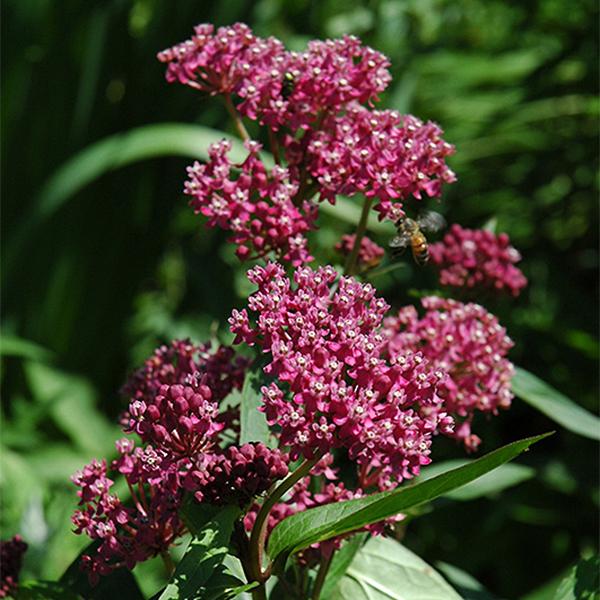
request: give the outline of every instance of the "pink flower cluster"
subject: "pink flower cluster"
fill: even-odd
[[[12,597],[18,587],[19,573],[21,569],[24,555],[28,547],[19,534],[8,540],[0,541],[0,598]]]
[[[133,373],[120,392],[129,400],[129,408],[122,417],[122,424],[127,432],[135,431],[149,440],[151,422],[158,423],[160,407],[149,408],[157,403],[162,387],[177,385],[197,389],[207,402],[219,403],[234,389],[241,389],[249,361],[241,356],[236,356],[234,350],[227,346],[220,346],[212,353],[209,344],[197,345],[188,340],[174,340],[170,344],[159,347],[140,369]],[[215,410],[207,404],[203,409],[209,411],[215,420],[212,434],[226,427],[236,429],[237,412],[222,412],[215,417]],[[187,411],[181,412],[177,416],[191,416],[184,413],[190,410],[189,404]],[[170,418],[174,418],[172,405]],[[199,406],[190,409],[195,411]]]
[[[196,345],[188,341],[178,340],[159,348],[133,376],[122,390],[131,400],[123,421],[125,432],[138,434],[144,446],[136,446],[133,440],[124,438],[116,443],[120,457],[111,463],[111,470],[126,479],[133,506],[126,505],[112,490],[113,480],[109,478],[106,461],[93,461],[71,478],[79,488],[80,507],[73,516],[76,533],[83,533],[100,542],[97,553],[82,557],[82,564],[92,582],[120,567],[132,568],[138,563],[165,551],[186,530],[178,514],[185,490],[194,493],[199,501],[208,501],[215,504],[230,503],[249,504],[254,497],[263,493],[277,480],[287,475],[287,455],[278,450],[272,450],[261,444],[225,447],[218,435],[234,421],[231,415],[225,420],[218,404],[231,390],[241,387],[248,361],[236,356],[231,348],[222,346],[213,354],[207,345]]]
[[[478,229],[474,230],[463,228],[455,223],[441,241],[430,246],[429,251],[432,262],[440,269],[440,284],[460,288],[470,288],[489,289],[501,292],[505,291],[517,297],[527,284],[527,280],[519,268],[514,265],[522,259],[519,253],[511,244],[507,234],[503,233],[496,235],[490,231]]]
[[[413,305],[401,309],[396,317],[387,318],[385,322],[385,332],[388,339],[388,350],[391,358],[402,356],[408,351],[420,351],[434,367],[447,373],[448,377],[440,382],[436,391],[443,399],[444,410],[462,420],[452,435],[463,442],[468,450],[475,450],[481,442],[480,438],[471,432],[471,423],[476,412],[497,414],[498,410],[509,408],[513,396],[510,384],[514,369],[512,363],[505,357],[513,344],[496,318],[481,306],[473,303],[466,304],[453,300],[436,297],[428,297],[421,300],[426,312],[421,319]]]
[[[438,429],[451,430],[452,420],[440,410],[441,400],[435,390],[444,377],[444,372],[432,370],[420,353],[409,351],[389,362],[383,358],[387,340],[378,331],[388,306],[383,299],[377,298],[373,286],[344,277],[335,283],[338,275],[330,265],[314,271],[306,267],[295,270],[293,286],[281,265],[269,263],[264,267],[257,266],[247,275],[259,290],[248,299],[249,308],[257,318],[251,324],[247,310],[233,311],[230,324],[237,341],[257,346],[272,359],[263,370],[275,381],[262,389],[265,415],[269,424],[280,427],[280,444],[290,448],[292,460],[301,455],[309,458],[342,446],[361,467],[364,480],[385,489],[418,473],[421,465],[428,465],[432,435]]]
[[[253,498],[267,491],[275,480],[284,478],[288,473],[288,456],[276,449],[273,450],[261,443],[247,443],[240,447],[231,446],[221,454],[211,455],[207,454],[199,455],[187,472],[183,481],[183,486],[194,493],[197,501],[220,505],[237,503],[244,507]]]
[[[442,182],[452,183],[457,178],[445,162],[445,158],[454,153],[454,147],[443,140],[441,129],[432,122],[424,123],[411,115],[404,116],[392,110],[372,111],[357,104],[351,104],[343,115],[329,117],[323,124],[323,128],[315,133],[309,145],[307,154],[308,170],[318,183],[320,198],[333,202],[338,194],[351,196],[359,192],[378,200],[375,208],[380,214],[381,219],[387,217],[395,221],[403,215],[401,203],[393,201],[411,196],[420,199],[422,191],[428,196],[440,196]]]
[[[185,185],[185,193],[193,197],[189,204],[196,212],[208,217],[208,227],[217,226],[232,233],[230,241],[237,245],[236,253],[240,259],[260,258],[271,252],[279,258],[287,261],[296,266],[312,260],[307,248],[306,232],[314,228],[317,206],[306,199],[295,204],[297,185],[290,183],[288,170],[276,166],[268,173],[259,156],[260,145],[254,142],[245,143],[250,155],[239,167],[240,171],[234,179],[232,172],[234,166],[226,155],[231,149],[231,143],[223,141],[210,147],[208,164],[204,165],[197,162],[188,169],[189,178]]]
[[[436,124],[388,110],[378,111],[370,108],[391,81],[388,58],[351,36],[326,41],[312,40],[304,52],[289,52],[276,38],[260,39],[244,24],[215,29],[210,25],[198,25],[191,39],[159,54],[159,59],[167,64],[167,80],[180,82],[206,93],[224,95],[229,112],[237,112],[238,130],[243,116],[268,127],[268,137],[276,162],[285,161],[287,168],[278,165],[268,172],[258,156],[260,144],[245,139],[250,155],[241,165],[233,165],[227,156],[230,146],[225,142],[212,146],[208,165],[197,163],[189,167],[185,193],[192,196],[191,207],[208,218],[208,225],[231,231],[239,259],[261,258],[269,254],[298,266],[311,260],[304,234],[314,227],[318,206],[309,200],[314,196],[334,203],[337,194],[350,196],[360,193],[377,200],[375,207],[382,219],[386,217],[396,220],[403,215],[401,201],[409,197],[440,196],[442,184],[454,182],[456,177],[445,161],[455,148],[442,139],[442,131]],[[242,170],[238,177],[231,176],[233,168]]]
[[[76,534],[86,533],[92,540],[99,540],[100,544],[96,554],[82,556],[82,566],[88,573],[91,583],[95,584],[101,576],[110,574],[113,570],[123,567],[131,569],[138,563],[165,551],[184,530],[184,526],[177,513],[183,494],[178,490],[171,465],[163,453],[155,451],[152,447],[136,448],[131,440],[124,439],[117,442],[117,448],[121,455],[112,465],[113,470],[125,477],[134,503],[132,507],[125,505],[116,494],[111,492],[114,481],[108,477],[106,461],[94,461],[73,476],[72,480],[79,488],[80,508],[72,517]]]
[[[385,250],[378,245],[365,235],[361,239],[358,257],[358,264],[361,269],[367,269],[372,268],[378,265],[385,254]],[[336,244],[335,249],[346,257],[350,255],[354,246],[356,238],[354,234],[342,236],[341,240]]]

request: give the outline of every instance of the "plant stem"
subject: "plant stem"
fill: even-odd
[[[269,141],[271,149],[272,154],[277,165],[281,164],[279,149],[279,146],[276,134],[269,126],[268,131]]]
[[[254,580],[262,582],[270,575],[270,566],[263,572],[262,566],[267,529],[267,520],[270,512],[273,507],[287,491],[293,487],[299,480],[306,476],[318,461],[324,456],[325,452],[323,451],[316,454],[314,458],[306,460],[277,487],[273,491],[265,500],[260,509],[253,527],[250,539],[250,566]]]
[[[265,587],[262,583],[260,586],[252,589],[251,592],[253,600],[266,600],[266,592]]]
[[[164,564],[168,577],[171,578],[175,572],[176,568],[173,560],[168,550],[163,550],[160,554]]]
[[[360,219],[356,229],[354,246],[346,262],[344,274],[349,276],[354,275],[356,271],[361,242],[365,234],[369,213],[373,200],[372,198],[365,198]]]
[[[319,600],[322,588],[324,583],[332,561],[335,550],[334,548],[327,556],[323,556],[321,560],[318,572],[315,581],[311,598],[314,600]]]
[[[243,141],[249,141],[250,137],[244,125],[241,117],[237,111],[232,101],[230,93],[227,93],[223,95],[226,108],[233,121],[238,133],[238,134]]]

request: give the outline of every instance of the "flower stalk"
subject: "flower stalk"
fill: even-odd
[[[358,262],[358,258],[362,240],[366,232],[369,213],[374,199],[366,197],[363,206],[360,219],[356,231],[354,245],[350,254],[346,262],[344,274],[348,276],[353,276],[356,272]]]

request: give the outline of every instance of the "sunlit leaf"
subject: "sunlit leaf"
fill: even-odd
[[[365,497],[343,502],[329,504],[298,513],[285,519],[276,526],[270,536],[268,548],[269,554],[274,561],[281,555],[286,556],[319,541],[325,540],[379,521],[444,495],[472,481],[514,458],[533,444],[551,434],[544,434],[511,443],[465,465],[423,482],[409,487],[403,486],[396,490],[374,494]]]
[[[534,375],[521,368],[517,368],[512,381],[512,388],[516,396],[529,404],[563,427],[582,436],[596,440],[600,440],[600,418],[590,413]]]
[[[244,444],[248,442],[261,442],[267,445],[272,445],[269,427],[264,413],[258,410],[262,403],[262,397],[261,388],[265,383],[265,378],[261,368],[256,368],[247,373],[241,393],[240,414],[240,444]]]
[[[460,600],[461,596],[429,565],[409,550],[394,540],[382,537],[373,537],[357,554],[332,596],[321,595],[322,599],[331,598],[335,600]]]

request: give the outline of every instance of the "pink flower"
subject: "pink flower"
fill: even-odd
[[[420,200],[422,192],[431,197],[440,195],[442,183],[451,183],[457,179],[445,162],[445,158],[454,153],[454,147],[443,140],[441,130],[435,123],[425,123],[410,115],[403,116],[394,110],[372,111],[354,103],[340,116],[330,116],[323,121],[321,129],[310,138],[306,158],[310,174],[318,181],[320,198],[333,202],[337,194],[351,196],[359,192],[378,200],[375,208],[380,214],[380,218],[388,217],[395,220],[403,215],[401,200],[412,196]],[[296,150],[292,142],[291,149],[298,156],[305,156]],[[294,166],[294,154],[289,152],[290,163]]]
[[[221,27],[215,33],[213,25],[203,24],[196,26],[192,38],[159,53],[157,58],[168,65],[166,76],[168,82],[176,81],[212,95],[219,94],[228,94],[239,91],[241,87],[261,79],[262,75],[271,71],[276,64],[276,58],[284,52],[283,45],[276,38],[263,39],[256,37],[247,25],[239,23],[229,27]]]
[[[0,541],[0,598],[12,597],[18,588],[19,573],[21,569],[24,555],[28,547],[19,534],[8,540]]]
[[[238,340],[257,345],[271,359],[263,371],[275,380],[262,390],[265,414],[269,423],[279,427],[280,445],[290,447],[292,459],[342,447],[347,449],[350,457],[362,467],[364,480],[384,488],[418,473],[421,465],[428,464],[432,434],[447,417],[436,408],[441,402],[435,389],[444,376],[442,372],[432,371],[419,353],[409,352],[389,363],[383,356],[387,341],[378,331],[388,306],[383,299],[377,298],[373,287],[343,276],[333,287],[338,275],[330,265],[314,271],[307,267],[296,270],[293,285],[280,265],[270,262],[264,267],[255,267],[247,275],[259,290],[248,299],[248,305],[256,320],[251,324],[247,310],[233,313],[229,323]]]
[[[115,493],[110,492],[114,481],[108,478],[106,463],[94,461],[73,476],[72,480],[79,487],[80,507],[72,516],[76,534],[84,533],[100,543],[95,555],[82,556],[82,567],[87,571],[91,583],[96,584],[99,578],[121,567],[133,568],[136,564],[167,550],[174,540],[184,532],[184,526],[177,513],[184,493],[176,487],[174,464],[167,459],[164,453],[157,452],[151,447],[135,448],[129,440],[122,440],[116,445],[121,455],[111,467],[125,477],[133,500],[133,506],[126,506]]]
[[[231,446],[221,454],[200,454],[188,470],[183,481],[184,488],[194,493],[198,501],[218,505],[235,503],[245,506],[253,498],[267,491],[276,480],[281,479],[288,474],[288,456],[276,449],[271,449],[260,443],[248,443],[241,446]]]
[[[448,373],[448,377],[441,382],[437,389],[443,400],[443,410],[462,419],[452,436],[463,441],[467,449],[474,450],[481,443],[479,437],[471,433],[471,423],[476,412],[497,414],[498,410],[509,408],[513,396],[510,384],[514,369],[512,363],[505,357],[513,344],[496,318],[480,305],[435,297],[428,297],[421,301],[427,313],[420,319],[414,306],[407,306],[399,311],[398,316],[386,319],[385,326],[390,358],[401,356],[408,351],[420,350],[433,366]]]
[[[378,245],[366,236],[362,236],[358,257],[358,264],[361,269],[368,269],[377,266],[385,254],[385,250]],[[352,234],[342,236],[341,240],[336,244],[335,249],[344,256],[350,256],[355,243],[356,236]]]
[[[455,224],[440,242],[431,245],[429,250],[432,261],[439,268],[441,285],[479,289],[489,289],[518,296],[523,288],[528,284],[521,270],[514,265],[522,259],[519,252],[511,246],[508,235],[504,233],[498,235],[486,230],[470,230]]]
[[[306,233],[313,228],[317,213],[316,205],[306,199],[295,205],[297,186],[290,182],[287,169],[276,166],[268,173],[259,157],[260,145],[254,142],[247,143],[248,157],[239,167],[242,172],[234,177],[232,164],[227,156],[232,144],[224,141],[209,147],[210,160],[205,166],[197,162],[188,169],[189,179],[185,185],[185,193],[192,196],[191,207],[208,218],[208,227],[217,226],[232,233],[230,241],[238,246],[236,253],[241,260],[263,257],[272,252],[277,258],[289,261],[292,265],[297,266],[312,260],[307,248]]]

